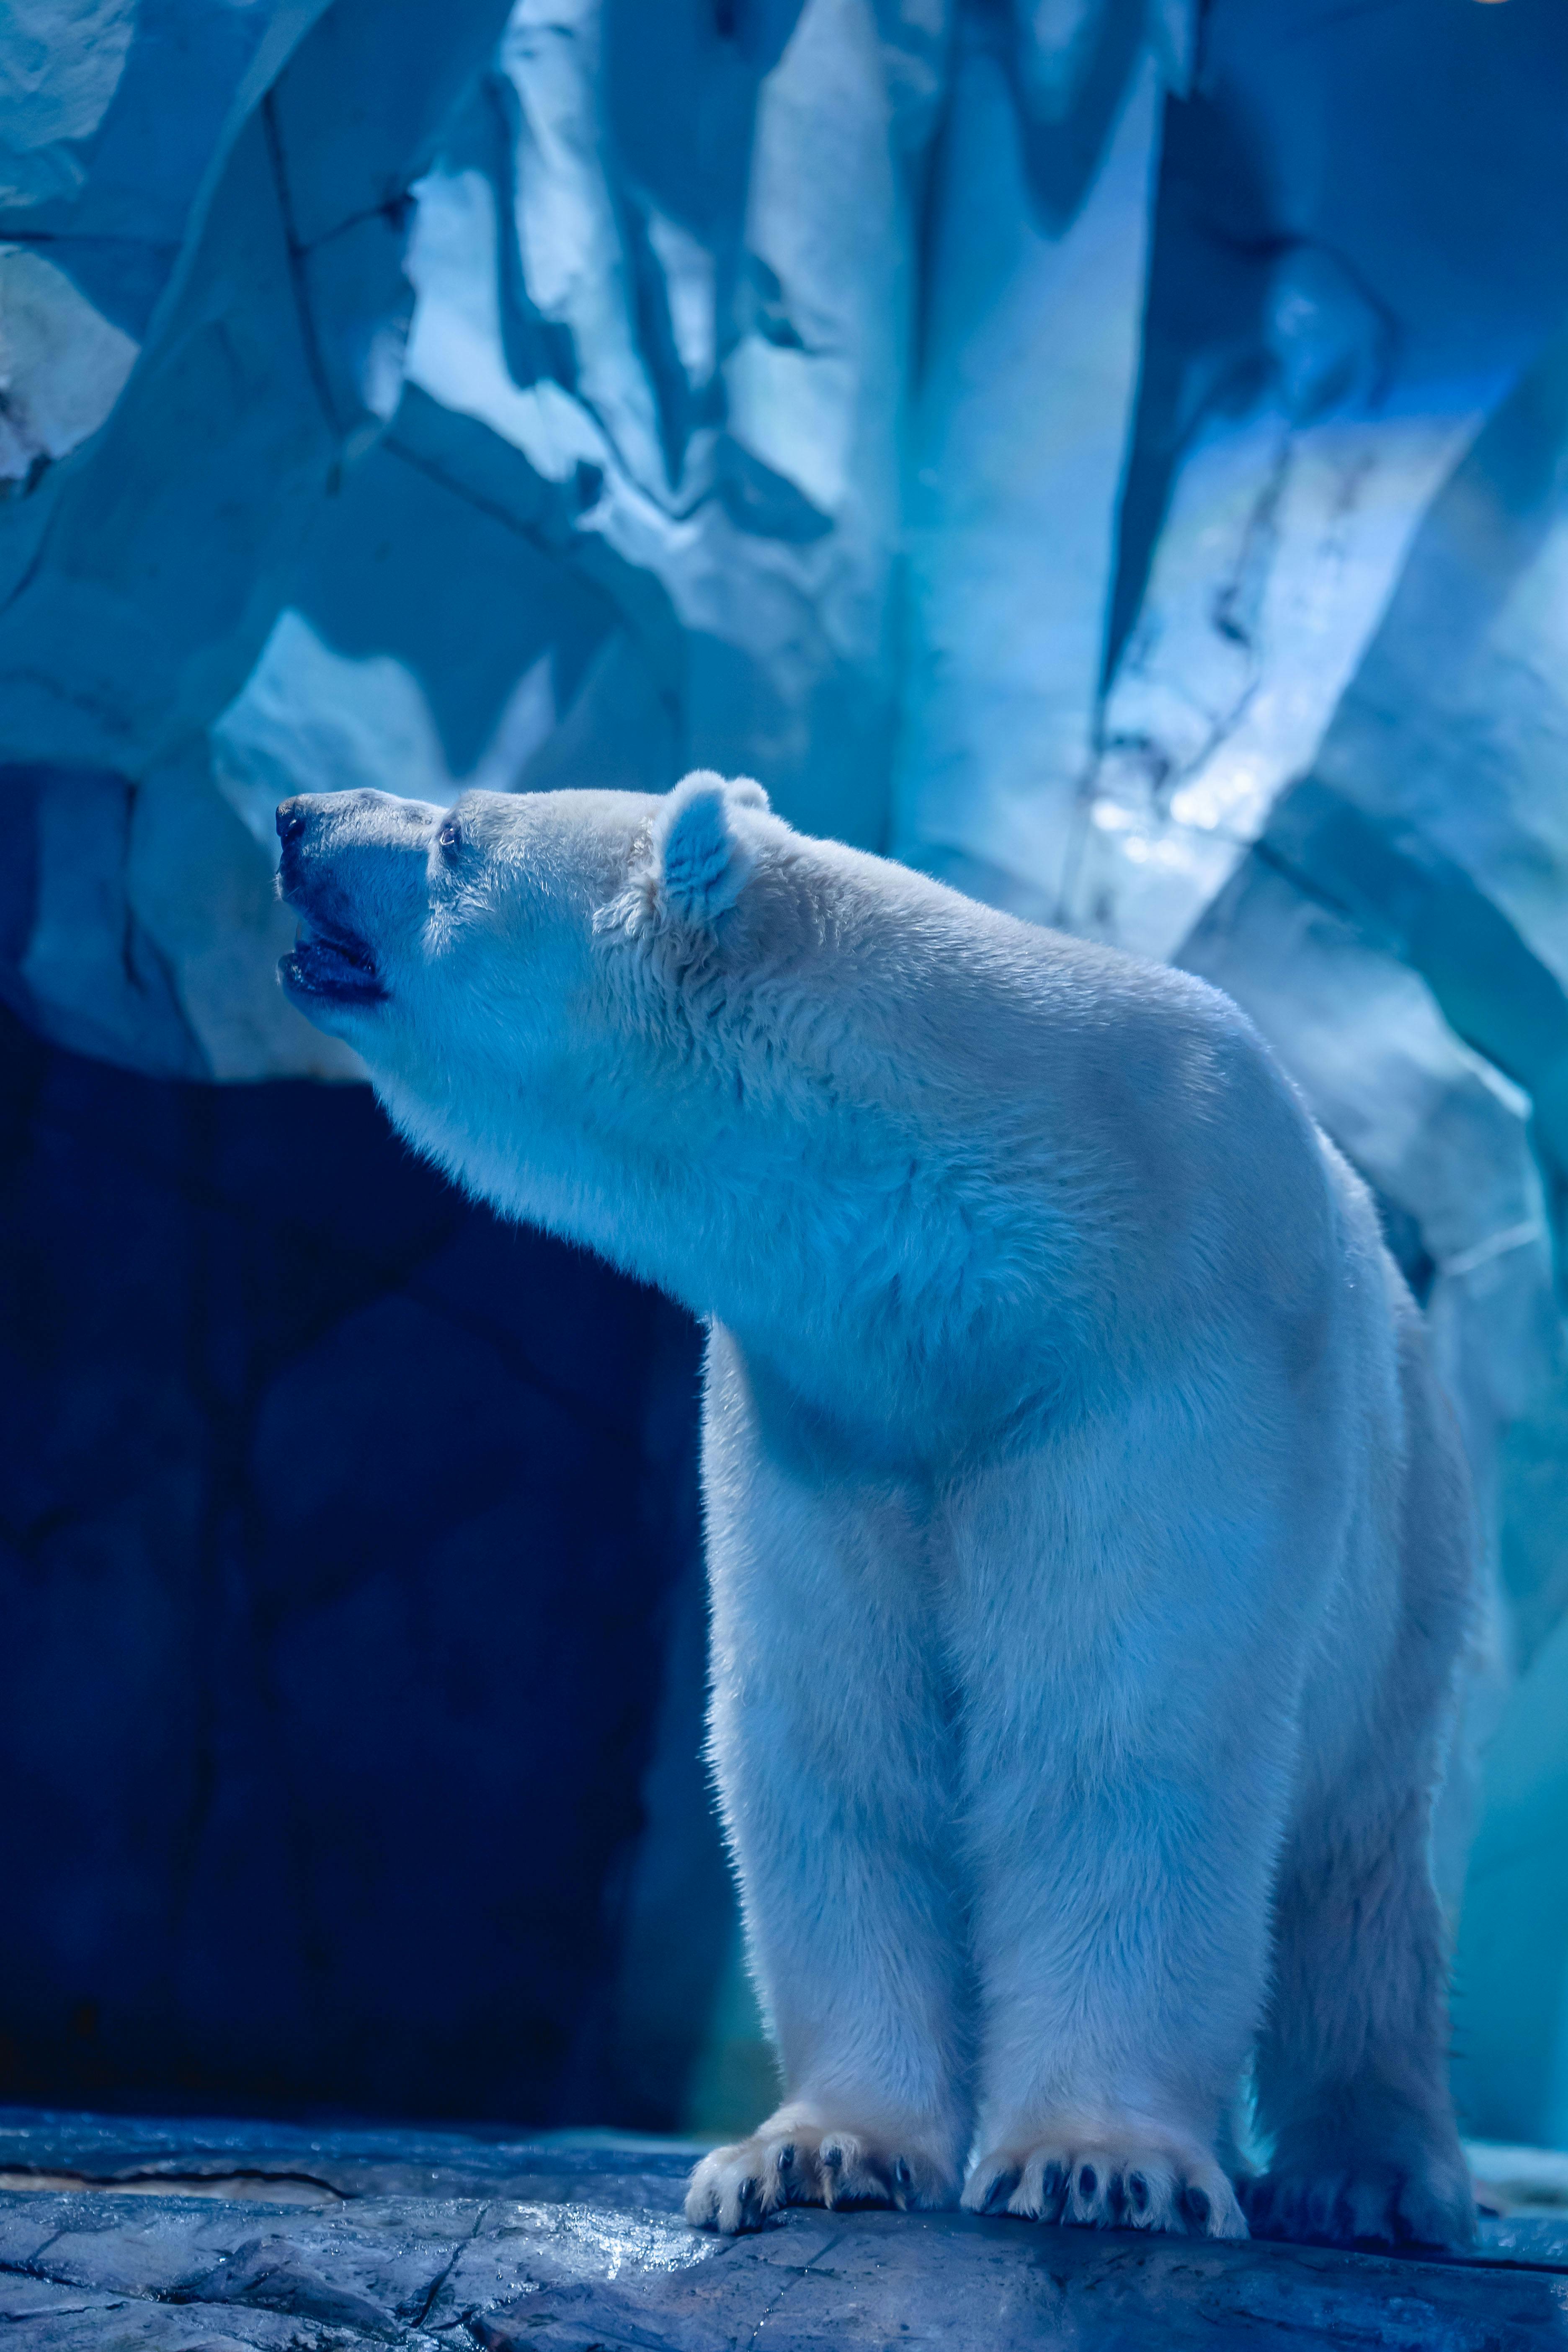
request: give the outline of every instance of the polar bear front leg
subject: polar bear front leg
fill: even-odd
[[[1157,2121],[1127,2114],[1076,2116],[1058,2110],[1047,2126],[1037,2118],[1021,2122],[1012,2132],[1013,2146],[993,2147],[973,2165],[961,2200],[967,2210],[1092,2226],[1178,2231],[1224,2238],[1246,2237],[1247,2231],[1233,2185],[1211,2152],[1190,2137],[1170,2134]]]
[[[684,2206],[689,2221],[731,2233],[757,2227],[784,2205],[815,2203],[831,2207],[884,2205],[904,2210],[952,2204],[957,2187],[957,2171],[951,2157],[933,2155],[920,2126],[852,2130],[824,2125],[810,2102],[789,2101],[744,2141],[715,2149],[696,2166]]]
[[[714,2151],[695,2168],[686,2210],[694,2223],[731,2231],[755,2226],[785,2203],[940,2205],[956,2202],[969,2129],[962,2002],[964,1963],[953,1872],[954,1741],[918,1509],[889,1483],[876,1486],[792,1449],[774,1422],[763,1444],[750,1378],[722,1330],[710,1341],[704,1429],[704,1481],[712,1613],[710,1752],[740,1887],[751,1963],[777,2049],[786,2093],[778,2111],[744,2141]]]
[[[1176,1455],[1156,1413],[1117,1428],[1072,1430],[1025,1475],[1005,1471],[967,1500],[957,1528],[963,1600],[955,1642],[963,1684],[968,1845],[975,1875],[973,1946],[980,2004],[977,2120],[964,2206],[1047,2221],[1245,2237],[1247,2226],[1219,2152],[1266,1988],[1270,1878],[1290,1783],[1299,1655],[1288,1514],[1270,1508],[1268,1464],[1248,1463],[1221,1432]]]
[[[1020,1807],[976,1912],[976,1954],[982,1989],[982,2044],[975,2153],[962,2199],[966,2209],[1058,2222],[1245,2238],[1247,2221],[1218,2156],[1265,1981],[1267,1891],[1251,1856],[1238,1850],[1200,1788],[1172,1786],[1169,1759],[1148,1753],[1142,1787],[1136,1760],[1122,1757],[1121,1785],[1087,1788],[1059,1751],[1034,1807]],[[1261,1829],[1256,1853],[1266,1860],[1271,1841]]]

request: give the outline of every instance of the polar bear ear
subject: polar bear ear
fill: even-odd
[[[756,863],[756,846],[742,813],[767,810],[769,803],[762,786],[748,779],[727,781],[713,772],[699,771],[688,775],[669,794],[656,824],[651,845],[658,893],[667,911],[678,919],[700,926],[713,923],[737,900]]]

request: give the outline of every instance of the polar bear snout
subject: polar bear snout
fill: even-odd
[[[288,994],[320,1025],[336,1025],[338,1016],[365,1013],[389,996],[383,944],[402,913],[413,913],[428,840],[443,812],[374,792],[295,796],[279,805],[275,820],[280,845],[278,891],[300,920],[294,949],[279,961],[279,978]]]

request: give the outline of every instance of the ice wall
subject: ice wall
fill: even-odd
[[[214,787],[208,730],[256,666],[311,530],[396,402],[410,292],[403,271],[409,182],[505,21],[501,5],[400,5],[395,40],[373,0],[225,0],[213,7],[156,0],[138,9],[26,0],[0,28],[0,261],[5,434],[0,442],[0,694],[10,812],[27,848],[10,862],[5,887],[6,984],[13,1002],[58,1040],[161,1073],[244,1076],[332,1066],[262,978],[278,928],[252,845]]]
[[[0,889],[0,990],[47,1037],[144,1071],[224,1079],[353,1073],[278,996],[269,810],[283,791],[368,782],[431,797],[592,779],[658,789],[697,761],[754,772],[797,823],[892,851],[995,903],[1205,972],[1247,1007],[1366,1177],[1430,1319],[1476,1465],[1499,1576],[1441,1839],[1455,1898],[1479,1747],[1522,1670],[1521,1706],[1550,1723],[1568,1589],[1568,1484],[1553,1266],[1568,1171],[1568,257],[1560,240],[1568,24],[1552,0],[1352,9],[1296,0],[17,0],[0,29],[0,743],[15,849]],[[1519,2011],[1507,1971],[1528,1944],[1538,2020],[1568,2000],[1568,1916],[1536,1919],[1542,1864],[1568,1812],[1529,1795],[1530,1838],[1478,1849],[1490,1925],[1465,1975],[1479,2016]],[[1504,2136],[1547,2128],[1535,2065],[1477,2122]],[[1568,2015],[1538,2032],[1568,2066]]]

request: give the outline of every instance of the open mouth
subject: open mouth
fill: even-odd
[[[301,914],[295,948],[279,961],[279,975],[290,992],[302,997],[365,1003],[380,1000],[386,994],[377,974],[374,957],[363,942],[341,929],[330,929]]]

